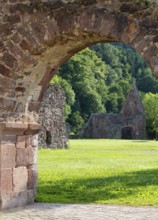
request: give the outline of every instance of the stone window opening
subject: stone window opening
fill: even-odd
[[[47,145],[51,145],[52,141],[51,142],[52,139],[51,132],[46,130],[46,143]]]

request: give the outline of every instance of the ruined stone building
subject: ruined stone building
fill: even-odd
[[[98,43],[122,42],[129,45],[142,55],[153,70],[154,75],[158,78],[158,23],[156,11],[156,1],[147,4],[143,1],[113,0],[42,0],[0,0],[0,97],[0,210],[23,206],[34,201],[37,185],[37,158],[36,160],[38,142],[36,138],[40,128],[38,121],[38,112],[41,101],[46,88],[52,78],[63,63],[76,53],[89,46]],[[100,130],[100,137],[121,137],[127,134],[133,138],[144,138],[145,134],[145,117],[140,106],[136,105],[135,107],[129,108],[129,112],[125,110],[128,106],[123,108],[122,112],[115,116],[102,115],[103,118],[109,118],[105,121],[105,126],[101,126],[104,121],[98,119],[96,124]],[[85,137],[90,133],[95,137],[96,133],[95,127],[91,126],[94,129],[85,128]],[[92,126],[95,118],[101,116],[92,116],[89,122]],[[129,116],[129,113],[133,108],[135,114]]]
[[[96,113],[91,115],[88,122],[84,126],[82,129],[80,136],[83,138],[99,138],[128,139],[145,139],[146,137],[146,128],[145,111],[140,99],[136,85],[134,83],[128,95],[126,100],[120,113],[116,114],[112,113]]]
[[[39,113],[39,122],[41,125],[41,129],[39,133],[39,147],[50,148],[54,148],[52,149],[59,148],[67,148],[67,143],[68,141],[66,131],[66,126],[64,120],[64,110],[65,98],[64,93],[62,89],[59,85],[55,84],[57,85],[49,86],[44,95],[41,105]]]

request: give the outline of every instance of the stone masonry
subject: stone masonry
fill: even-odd
[[[65,98],[64,93],[61,87],[57,84],[55,85],[49,86],[44,95],[43,98],[40,109],[39,114],[39,122],[41,125],[41,129],[39,133],[39,147],[50,148],[54,148],[52,149],[59,148],[67,148],[68,146],[68,140],[66,132],[66,126],[64,120],[64,110]]]
[[[34,201],[34,197],[36,192],[37,182],[37,159],[36,161],[37,149],[38,143],[36,134],[39,129],[39,125],[32,124],[14,123],[1,123],[0,130],[1,128],[0,145],[0,156],[1,180],[0,184],[1,188],[1,194],[3,201],[1,198],[1,208],[3,209],[20,206],[24,204],[30,203]]]
[[[92,114],[88,121],[83,127],[80,134],[80,137],[85,138],[101,138],[122,139],[120,138],[127,139],[146,139],[146,127],[145,110],[141,102],[135,83],[134,83],[129,93],[122,109],[120,113],[116,114],[112,113],[98,113]]]
[[[146,60],[152,69],[156,77],[158,77],[158,20],[155,2],[149,4],[145,1],[119,0],[16,0],[0,0],[0,209],[23,205],[33,201],[36,185],[34,183],[36,171],[36,157],[33,157],[34,162],[30,162],[32,157],[32,150],[36,155],[34,148],[34,135],[39,131],[38,116],[38,112],[42,97],[50,81],[57,70],[61,65],[73,55],[86,47],[99,42],[113,42],[119,41],[130,45],[138,51]],[[19,144],[19,135],[27,139],[28,134],[30,137],[30,147],[18,148]],[[23,179],[19,173],[23,173]],[[6,157],[7,164],[4,162]]]

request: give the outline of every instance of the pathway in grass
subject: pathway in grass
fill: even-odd
[[[117,204],[140,205],[158,205],[158,143],[153,141],[137,141],[115,140],[70,140],[70,150],[39,150],[39,180],[38,191],[36,201],[40,202],[61,203],[84,203],[107,204]]]

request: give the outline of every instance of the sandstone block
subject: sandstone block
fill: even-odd
[[[30,102],[28,108],[28,109],[31,113],[33,111],[38,112],[38,111],[40,107],[40,102]]]
[[[15,161],[16,151],[15,144],[2,144],[0,145],[1,155],[1,167],[2,169],[13,168],[15,167]]]
[[[33,34],[28,32],[22,28],[19,28],[19,31],[23,37],[24,35],[27,42],[27,50],[29,50],[35,54],[39,54],[40,52],[40,46],[39,44],[33,35]],[[26,15],[24,19],[29,19],[29,16],[28,18]]]
[[[10,70],[4,66],[5,65],[0,64],[0,71],[2,75],[9,77],[10,75]]]
[[[114,16],[108,13],[108,14],[103,15],[105,16],[103,20],[102,21],[101,26],[101,30],[100,30],[102,35],[107,34],[107,35],[111,32],[112,28],[113,25],[115,20]],[[97,29],[99,29],[98,27]]]
[[[15,44],[19,43],[21,39],[18,33],[17,32],[15,33],[14,34],[11,38],[12,40]]]
[[[25,132],[26,135],[35,134],[37,134],[39,131],[41,127],[41,125],[37,123],[31,123],[33,124],[28,124],[28,127],[26,131]]]
[[[8,194],[2,195],[1,200],[0,208],[2,209],[6,209],[11,208],[21,207],[25,205],[33,203],[35,195],[35,191],[33,190],[27,190],[25,191],[17,193],[18,192],[16,192],[9,195]]]
[[[30,50],[31,48],[27,41],[23,39],[20,44],[20,47],[24,50]]]
[[[55,43],[55,37],[58,36],[59,36],[60,32],[59,33],[59,28],[56,23],[57,22],[53,22],[49,20],[46,22],[47,28],[48,29],[50,36],[51,34],[52,39],[50,43],[52,43],[49,45],[54,45]]]
[[[11,195],[7,194],[2,194],[1,197],[0,209],[6,209],[11,208]]]
[[[31,146],[31,136],[27,135],[25,137],[25,146],[26,148]]]
[[[152,45],[149,47],[147,47],[144,53],[144,57],[146,60],[150,60],[150,58],[156,56],[158,54],[158,50],[156,46],[157,45]]]
[[[149,47],[151,43],[151,37],[150,36],[146,36],[145,38],[144,36],[144,39],[140,41],[140,43],[136,46],[136,50],[140,53],[144,51],[144,48]]]
[[[16,166],[18,167],[23,166],[27,166],[28,164],[28,160],[27,149],[19,149],[21,148],[17,149],[16,156]]]
[[[12,182],[13,176],[12,169],[4,169],[6,170],[1,170],[1,190],[2,194],[10,194],[12,191],[13,186],[12,184],[13,180]]]
[[[2,107],[3,105],[3,109],[5,109],[7,111],[13,111],[15,107],[16,103],[15,101],[2,97],[0,97],[0,102]]]
[[[34,135],[33,137],[32,135],[31,142],[31,146],[34,147],[38,147],[38,135]]]
[[[13,68],[15,65],[17,61],[11,54],[7,53],[5,53],[3,57],[3,60],[6,65],[11,68]],[[9,80],[9,79],[8,78],[8,80]]]
[[[11,199],[11,207],[13,208],[17,207],[21,207],[25,205],[28,205],[34,202],[35,193],[34,190],[27,190],[22,192],[16,193],[14,193]]]
[[[7,89],[2,86],[0,86],[0,94],[5,96],[13,98],[14,96],[15,98],[15,92],[13,90]]]
[[[14,89],[14,85],[15,87],[14,83],[15,84],[13,80],[12,80],[7,77],[1,75],[0,78],[0,83],[1,85],[7,87],[5,88]]]
[[[36,39],[38,39],[38,42],[42,43],[44,40],[46,32],[47,31],[45,27],[42,23],[42,22],[37,23],[39,22],[32,22],[31,27],[32,27],[32,31]]]
[[[27,190],[28,176],[28,172],[26,167],[17,167],[19,168],[14,168],[13,171],[13,191],[16,192],[26,191]]]
[[[4,135],[23,135],[24,131],[27,129],[28,125],[26,123],[22,123],[6,122],[1,122],[0,125],[0,133]]]
[[[0,135],[0,138],[1,144],[13,144],[11,143],[15,144],[16,142],[16,136],[14,135]]]
[[[17,167],[24,166],[29,166],[34,164],[35,163],[34,159],[35,161],[35,152],[34,148],[30,147],[23,149],[18,148],[20,149],[17,149],[16,158],[16,165]]]
[[[25,136],[17,136],[17,141],[16,146],[17,148],[21,148],[24,149],[25,147],[25,142],[26,144],[25,140]]]
[[[0,27],[0,33],[2,30],[4,34],[9,34],[10,33],[9,28],[9,23],[6,23],[2,24],[1,22]]]
[[[28,148],[27,149],[27,163],[29,166],[34,164],[35,160],[34,162],[35,158],[35,152],[34,148],[30,147]]]
[[[24,53],[22,49],[19,49],[21,48],[17,46],[17,45],[10,42],[9,41],[7,46],[10,48],[10,52],[14,55],[15,59],[20,60],[18,59],[25,61],[23,62],[30,63],[32,61],[31,57],[26,55],[26,53]],[[14,78],[15,74],[12,76],[11,74],[11,78]]]

